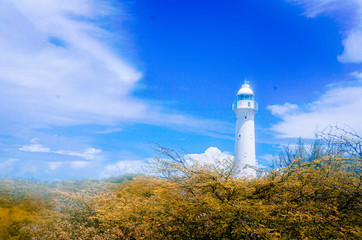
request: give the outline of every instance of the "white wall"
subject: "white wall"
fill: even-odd
[[[239,161],[241,165],[240,170],[248,175],[256,176],[256,171],[250,168],[246,169],[241,169],[246,165],[256,166],[255,147],[255,135],[254,118],[256,111],[253,104],[251,108],[240,108],[234,110],[236,114],[237,118],[236,126],[235,151],[235,158]],[[238,107],[239,107],[239,102],[249,102],[247,101],[238,101]],[[251,101],[252,103],[255,101]]]

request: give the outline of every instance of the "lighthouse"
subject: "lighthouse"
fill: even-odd
[[[250,87],[249,82],[245,81],[245,82],[240,89],[237,94],[237,101],[233,103],[232,108],[233,111],[236,115],[237,119],[236,124],[235,147],[235,158],[241,165],[240,169],[243,176],[256,177],[256,172],[252,167],[256,167],[255,146],[255,136],[254,117],[258,110],[258,104],[254,98],[254,94]]]

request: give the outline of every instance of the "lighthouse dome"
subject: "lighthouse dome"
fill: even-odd
[[[237,95],[247,94],[250,95],[254,95],[253,91],[250,89],[250,85],[247,83],[245,83],[245,85],[244,83],[238,92]]]

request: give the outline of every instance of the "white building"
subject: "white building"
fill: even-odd
[[[235,114],[237,118],[236,125],[235,150],[235,159],[239,161],[241,165],[240,169],[242,175],[252,176],[256,176],[256,171],[252,167],[256,168],[255,145],[255,136],[254,117],[258,110],[258,103],[254,99],[254,94],[249,85],[246,80],[237,94],[237,101],[233,103],[232,109]]]

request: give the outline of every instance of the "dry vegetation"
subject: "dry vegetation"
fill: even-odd
[[[317,140],[311,148],[306,148],[301,144],[294,151],[287,148],[279,157],[279,165],[274,169],[261,172],[256,179],[247,179],[236,177],[235,165],[234,161],[223,161],[223,166],[197,166],[172,151],[159,146],[159,150],[168,157],[155,159],[154,169],[159,175],[155,177],[140,176],[127,179],[62,181],[49,184],[21,179],[1,179],[0,184],[0,239],[361,239],[362,232],[361,215],[361,170],[362,162],[357,150],[347,156],[347,150],[352,151],[348,144],[357,144],[361,140],[354,137],[326,135],[327,139]]]

